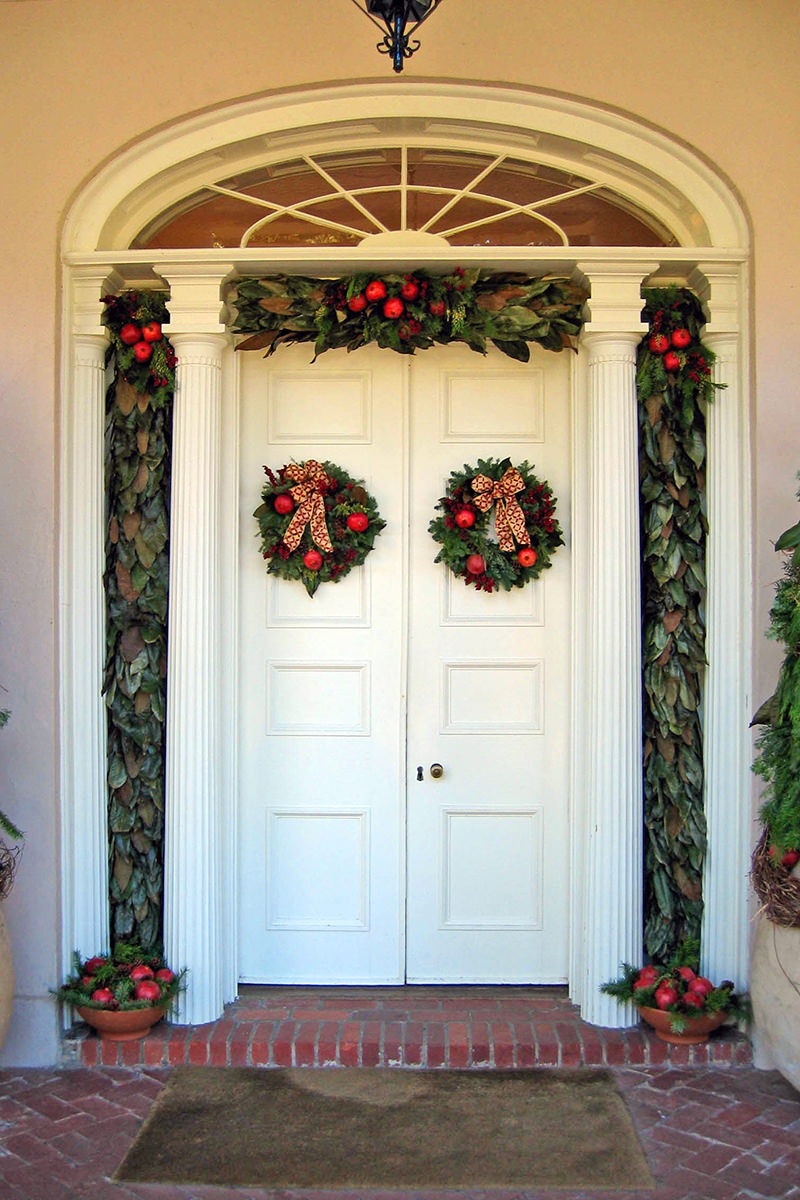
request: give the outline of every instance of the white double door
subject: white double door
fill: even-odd
[[[486,358],[454,346],[403,357],[373,348],[329,353],[312,365],[309,347],[284,348],[269,360],[245,354],[241,367],[239,960],[241,980],[282,983],[551,982],[567,978],[568,866],[570,563],[566,545],[540,581],[511,593],[480,594],[433,561],[438,549],[426,530],[451,471],[488,457],[528,460],[557,493],[557,516],[569,536],[569,364],[567,354],[536,352],[525,366],[492,351]],[[308,598],[302,585],[266,576],[253,517],[264,478],[263,469],[310,458],[337,463],[375,496],[386,525],[365,565]]]

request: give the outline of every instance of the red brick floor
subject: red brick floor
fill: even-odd
[[[757,1200],[771,1196],[800,1200],[800,1096],[776,1073],[753,1070],[747,1041],[734,1030],[715,1035],[705,1048],[669,1048],[646,1030],[604,1031],[583,1024],[561,988],[458,988],[346,989],[244,988],[237,1004],[229,1006],[222,1021],[198,1028],[159,1027],[140,1045],[111,1056],[99,1051],[96,1035],[70,1037],[65,1043],[65,1062],[77,1064],[56,1070],[0,1070],[0,1200],[537,1200],[611,1200]],[[426,1067],[455,1066],[610,1065],[631,1113],[656,1182],[655,1190],[610,1192],[524,1191],[311,1192],[115,1184],[108,1181],[134,1138],[144,1115],[178,1063],[278,1065],[353,1063]]]
[[[569,1002],[565,987],[437,987],[317,988],[244,986],[236,1003],[227,1006],[222,1020],[205,1026],[157,1026],[145,1041],[112,1047],[80,1024],[65,1044],[66,1060],[88,1066],[252,1065],[257,1066],[398,1066],[438,1068],[564,1066],[748,1065],[752,1062],[749,1041],[734,1029],[721,1030],[701,1047],[668,1046],[643,1025],[625,1032],[590,1026],[580,1020],[578,1009]]]

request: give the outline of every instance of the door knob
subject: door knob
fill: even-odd
[[[440,779],[444,773],[444,769],[442,765],[438,763],[433,763],[430,768],[430,774],[432,779]]]

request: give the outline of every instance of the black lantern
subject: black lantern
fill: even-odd
[[[403,71],[403,60],[410,57],[421,46],[418,40],[410,41],[411,36],[439,5],[443,0],[352,0],[355,5],[380,29],[386,28],[386,32],[377,46],[378,52],[391,55],[394,72]]]

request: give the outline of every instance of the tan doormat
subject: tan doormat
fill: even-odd
[[[655,1186],[627,1110],[610,1071],[597,1070],[463,1071],[410,1071],[391,1069],[292,1069],[177,1068],[114,1177],[116,1181],[278,1188],[458,1188],[462,1187],[581,1188],[646,1188]]]

